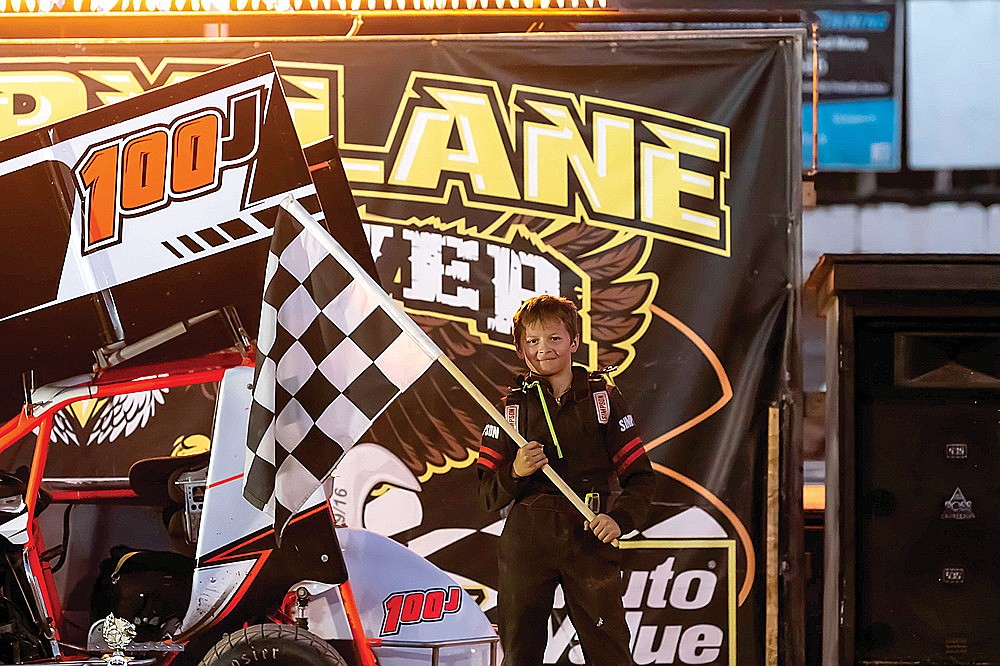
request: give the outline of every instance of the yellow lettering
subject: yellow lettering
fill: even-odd
[[[489,95],[482,92],[428,87],[426,90],[442,108],[415,107],[410,116],[399,152],[390,172],[389,183],[397,186],[438,189],[443,172],[462,173],[467,174],[473,191],[479,196],[518,199],[519,194],[515,178],[509,164],[508,151],[497,122],[498,115]]]
[[[134,73],[126,70],[81,70],[81,74],[91,78],[112,90],[99,90],[95,93],[102,104],[110,104],[144,93],[145,89],[137,79]]]
[[[61,71],[9,71],[0,73],[0,137],[6,137],[40,127],[83,112],[87,110],[87,92],[85,84],[74,74]]]
[[[351,144],[344,133],[343,66],[283,61],[278,66],[293,123],[303,146],[336,134],[346,174],[358,195],[409,201],[446,202],[452,195],[451,186],[461,187],[466,207],[512,214],[556,216],[568,224],[575,219],[611,229],[621,229],[727,256],[730,250],[729,213],[725,190],[729,172],[729,131],[726,127],[656,109],[617,101],[515,84],[505,99],[495,81],[442,74],[414,73],[383,145]],[[50,64],[66,70],[18,70],[14,61],[0,60],[0,138],[28,131],[86,111],[88,98],[104,104],[124,100],[154,85],[167,85],[194,77],[205,68],[225,63],[227,59],[164,59],[151,71],[142,60],[125,58],[68,60]]]
[[[595,111],[592,120],[593,152],[588,149],[583,139],[579,120],[568,105],[525,99],[521,103],[528,105],[545,117],[548,123],[529,121],[523,122],[525,200],[546,204],[568,206],[568,166],[572,167],[586,200],[594,213],[627,219],[634,218],[634,123],[631,119]]]
[[[185,81],[196,77],[202,73],[205,73],[202,71],[173,71],[168,74],[163,84],[164,85],[171,85],[175,83]]]
[[[651,224],[685,232],[716,240],[721,239],[722,223],[721,217],[681,206],[679,193],[683,192],[713,201],[716,195],[716,180],[713,176],[681,168],[680,157],[683,153],[717,163],[721,160],[719,139],[645,121],[643,124],[662,144],[656,145],[643,142],[640,146],[640,171],[642,199],[640,210],[640,219]]]
[[[381,184],[384,183],[384,165],[382,161],[378,159],[367,159],[342,157],[341,160],[347,177],[350,182],[355,183]]]
[[[330,78],[292,75],[282,75],[281,79],[291,86],[285,86],[287,104],[301,145],[306,145],[326,138],[331,134],[330,119],[330,106],[332,99],[330,93]],[[300,91],[306,95],[295,95],[292,93]]]

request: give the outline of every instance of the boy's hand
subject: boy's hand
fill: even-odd
[[[589,524],[589,528],[593,531],[594,535],[604,543],[609,543],[615,540],[621,535],[621,531],[620,527],[615,520],[606,514],[601,513],[597,515]]]
[[[544,452],[542,446],[538,441],[531,441],[519,449],[515,458],[513,465],[513,471],[515,476],[520,477],[525,477],[529,476],[549,462]]]

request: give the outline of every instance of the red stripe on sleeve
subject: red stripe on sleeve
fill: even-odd
[[[503,460],[503,456],[498,452],[487,446],[481,445],[479,450],[480,458],[485,454],[497,462],[501,462]]]
[[[617,468],[617,473],[620,474],[625,470],[637,459],[642,456],[645,452],[644,448],[641,447],[635,451],[621,464]]]
[[[496,471],[498,468],[497,464],[487,458],[480,456],[478,460],[478,464],[491,470]]]
[[[620,460],[630,455],[634,448],[642,443],[641,437],[636,437],[621,448],[614,456],[613,460],[617,465]]]

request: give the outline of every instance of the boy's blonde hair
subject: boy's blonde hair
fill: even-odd
[[[526,327],[548,321],[561,321],[565,326],[571,340],[580,337],[580,323],[578,309],[574,303],[562,297],[543,294],[531,298],[522,303],[513,317],[513,329],[515,346],[520,349]]]

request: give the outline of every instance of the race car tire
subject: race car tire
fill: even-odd
[[[200,662],[198,666],[231,666],[235,664],[251,666],[347,666],[347,662],[330,646],[318,637],[293,625],[264,624],[251,626],[224,636],[206,655]]]

